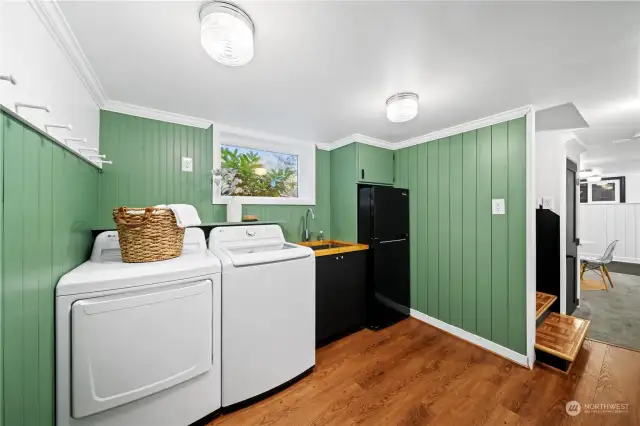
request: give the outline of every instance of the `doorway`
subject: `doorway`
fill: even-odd
[[[579,242],[576,236],[577,218],[577,196],[576,189],[578,185],[577,175],[578,169],[576,163],[568,159],[566,161],[566,291],[565,295],[566,303],[566,314],[570,315],[574,312],[578,305],[577,278],[578,256],[577,250]]]

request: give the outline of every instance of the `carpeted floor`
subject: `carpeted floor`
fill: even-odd
[[[615,287],[606,291],[581,291],[580,307],[572,314],[577,317],[590,320],[591,323],[586,337],[629,348],[640,350],[640,276],[610,273]],[[599,276],[592,272],[588,272],[584,278],[599,279]]]

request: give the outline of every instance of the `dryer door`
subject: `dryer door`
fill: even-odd
[[[118,406],[158,392],[190,379],[209,370],[212,364],[212,283],[209,279],[195,282],[185,283],[155,291],[151,290],[93,298],[78,301],[73,304],[71,313],[72,395],[72,416],[79,418]]]

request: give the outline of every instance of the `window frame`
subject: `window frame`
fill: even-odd
[[[588,182],[587,179],[581,179],[579,183],[587,185],[587,203],[581,202],[579,204],[620,204],[626,202],[625,176],[616,176],[614,177],[602,177],[600,181],[596,182]],[[592,201],[592,185],[608,181],[613,181],[616,183],[615,188],[615,201]]]
[[[213,168],[218,169],[221,164],[221,146],[226,145],[285,154],[298,155],[298,197],[266,197],[244,196],[221,196],[219,187],[212,182],[212,204],[228,204],[233,198],[245,205],[315,205],[316,197],[315,189],[316,183],[315,159],[316,151],[315,144],[311,142],[299,141],[287,138],[241,129],[223,126],[214,127],[212,144],[213,148]]]

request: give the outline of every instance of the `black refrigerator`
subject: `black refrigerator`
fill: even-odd
[[[384,328],[408,317],[410,302],[410,256],[409,233],[409,190],[382,186],[369,186],[359,185],[358,190],[358,242],[370,246],[367,264],[367,327],[375,330]]]

